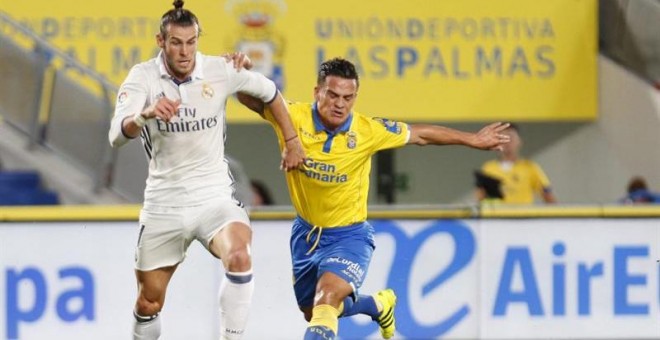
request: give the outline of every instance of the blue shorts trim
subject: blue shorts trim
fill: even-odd
[[[309,252],[319,236],[318,228],[307,241],[308,235],[314,227],[298,216],[294,221],[290,242],[294,283],[294,290],[299,307],[312,307],[318,279],[324,272],[331,272],[342,278],[352,286],[355,294],[362,285],[368,269],[375,246],[374,239],[374,229],[367,221],[347,226],[331,228],[323,228],[320,234],[320,239],[313,251]]]

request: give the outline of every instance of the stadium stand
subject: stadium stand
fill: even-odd
[[[43,188],[40,174],[35,171],[0,171],[0,205],[6,206],[11,205],[54,205],[59,204],[59,199],[57,193]]]

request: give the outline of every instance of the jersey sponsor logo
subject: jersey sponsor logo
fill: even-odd
[[[301,128],[299,130],[301,134],[308,138],[312,139],[316,141],[318,141],[322,140],[321,138],[317,136],[313,133],[307,131]]]
[[[197,109],[193,107],[194,108],[184,107],[180,107],[177,111],[177,116],[180,117],[188,117],[195,118],[197,114]]]
[[[308,178],[323,182],[332,183],[343,183],[348,181],[348,177],[347,174],[341,174],[336,171],[336,165],[333,164],[315,161],[311,158],[307,158],[304,163],[305,167],[299,171],[303,172]]]
[[[176,116],[179,118],[174,121],[165,122],[157,118],[157,127],[160,132],[194,132],[209,129],[218,125],[218,117],[216,116],[196,119],[197,115],[197,109],[193,107],[179,107]]]
[[[400,134],[402,130],[401,125],[400,123],[395,121],[384,118],[376,117],[375,117],[371,119],[373,119],[377,121],[383,125],[386,129],[388,131],[392,133],[399,134]]]
[[[189,120],[179,119],[176,121],[165,122],[159,119],[156,120],[158,130],[162,132],[192,132],[205,130],[213,128],[217,126],[218,122],[218,117],[214,117],[197,119]]]

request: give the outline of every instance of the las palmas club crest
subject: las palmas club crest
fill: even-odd
[[[285,38],[274,26],[275,19],[286,11],[286,3],[282,0],[229,0],[224,9],[238,21],[239,25],[233,33],[230,42],[230,50],[244,52],[254,63],[253,70],[261,73],[275,82],[280,91],[284,90],[283,58],[284,54]]]

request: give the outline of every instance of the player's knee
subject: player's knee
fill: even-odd
[[[332,285],[326,284],[320,284],[317,288],[317,292],[315,297],[315,301],[314,305],[320,305],[325,304],[334,306],[338,306],[343,300],[345,296],[337,291],[336,287]]]
[[[162,308],[162,304],[160,301],[150,300],[143,296],[139,296],[136,303],[136,313],[143,316],[150,316],[158,314]]]
[[[226,258],[226,262],[227,270],[231,272],[243,272],[251,270],[251,258],[248,252],[247,247],[242,247],[237,249],[236,249],[229,252]]]

